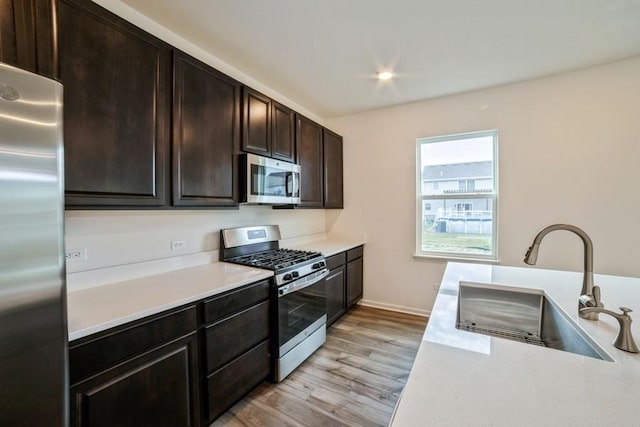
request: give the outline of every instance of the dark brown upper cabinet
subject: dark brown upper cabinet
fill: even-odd
[[[173,135],[172,141],[173,153],[173,206],[223,206],[236,205],[238,201],[238,166],[235,157],[238,151],[240,128],[239,114],[240,100],[240,83],[182,52],[174,51]]]
[[[302,115],[298,115],[296,122],[296,144],[297,162],[301,167],[300,190],[300,202],[299,207],[323,208],[323,127]]]
[[[324,207],[332,209],[343,209],[343,140],[341,136],[327,129],[323,129],[324,181]]]
[[[245,86],[243,89],[243,126],[242,147],[243,151],[265,156],[271,156],[271,143],[270,139],[271,133],[271,99]]]
[[[243,151],[291,162],[295,161],[295,112],[287,107],[246,86],[243,89],[242,126],[243,130],[242,147]]]
[[[55,17],[56,0],[0,0],[0,61],[51,78],[57,78],[57,55],[54,41],[56,32]]]
[[[166,201],[170,115],[170,46],[90,1],[59,0],[59,52],[60,76],[64,87],[65,183],[67,208],[98,208],[111,207],[122,208],[163,206]]]
[[[281,160],[295,162],[295,111],[275,101],[272,101],[271,124],[271,157]]]

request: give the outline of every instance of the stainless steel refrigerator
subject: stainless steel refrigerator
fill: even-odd
[[[62,111],[62,86],[55,81],[0,63],[0,426],[68,426],[68,397],[66,301],[64,242]]]

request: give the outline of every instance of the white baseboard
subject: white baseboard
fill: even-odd
[[[430,317],[430,310],[425,310],[416,308],[384,303],[368,300],[363,299],[358,302],[358,305],[369,307],[410,314],[422,317]]]

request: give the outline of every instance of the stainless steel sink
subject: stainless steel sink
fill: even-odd
[[[570,352],[611,362],[612,358],[551,300],[540,290],[513,288],[469,282],[460,282],[458,298],[458,310],[456,322],[456,328],[463,330],[550,348]]]

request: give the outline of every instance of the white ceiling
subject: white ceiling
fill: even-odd
[[[183,0],[122,0],[127,4],[224,61],[319,115],[325,118],[524,80],[640,55],[640,0]],[[398,76],[389,82],[378,82],[374,74],[381,69],[392,69]]]

